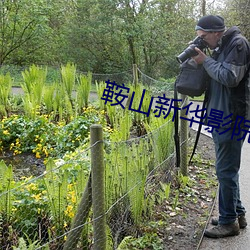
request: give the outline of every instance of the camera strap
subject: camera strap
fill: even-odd
[[[178,105],[177,98],[178,100],[178,95],[176,87],[176,84],[174,84],[174,105],[176,112],[174,121],[175,129],[174,139],[175,143],[176,155],[176,167],[179,168],[180,166],[180,147],[179,132],[179,128],[178,130],[179,124],[179,118]]]
[[[202,106],[201,116],[198,128],[196,135],[196,137],[192,153],[190,157],[189,164],[190,165],[192,161],[192,159],[195,153],[198,143],[202,127],[202,120],[205,112],[205,108],[208,96],[208,90],[206,90],[205,93],[205,95]]]
[[[177,90],[178,89],[174,88],[174,97],[175,101],[174,102],[174,106],[176,111],[174,123],[175,123],[175,132],[174,137],[176,153],[176,167],[179,168],[180,166],[180,148],[179,129],[179,120],[178,107],[178,103],[176,100],[178,99],[178,95]],[[205,107],[207,100],[208,94],[208,90],[206,90],[205,93],[205,95],[202,106],[201,116],[198,128],[196,135],[195,142],[193,148],[192,153],[189,160],[189,165],[191,164],[194,154],[195,154],[199,139],[202,127],[202,121],[205,111]]]

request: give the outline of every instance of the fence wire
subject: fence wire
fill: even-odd
[[[93,238],[93,223],[101,218],[94,218],[91,206],[93,197],[91,197],[93,185],[89,185],[91,176],[90,151],[92,147],[79,149],[74,152],[74,156],[66,155],[64,159],[58,160],[49,159],[46,164],[38,167],[43,171],[42,175],[16,178],[15,171],[10,165],[8,167],[2,160],[0,168],[0,177],[1,181],[0,188],[0,245],[1,249],[92,249],[94,243]],[[156,129],[150,128],[144,136],[132,138],[133,130],[129,140],[119,141],[104,139],[105,179],[105,201],[107,237],[107,249],[117,249],[128,236],[135,236],[144,232],[138,232],[138,226],[144,221],[152,219],[155,214],[154,205],[162,199],[162,183],[170,184],[175,164],[175,158],[173,134],[173,122],[169,120]],[[157,81],[141,73],[144,82],[149,81],[153,82]],[[65,244],[71,234],[72,238],[69,246]],[[95,77],[104,80],[103,74]],[[16,182],[21,183],[17,188]],[[107,79],[112,75],[106,75]]]

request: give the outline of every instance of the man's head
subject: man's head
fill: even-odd
[[[224,20],[222,17],[213,15],[208,15],[201,18],[200,18],[195,28],[196,32],[198,36],[204,39],[204,40],[208,45],[210,49],[213,49],[217,47],[218,45],[218,43],[223,35],[225,30]]]

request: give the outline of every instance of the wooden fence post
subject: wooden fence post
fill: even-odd
[[[77,244],[81,236],[81,234],[83,230],[83,226],[86,221],[88,217],[91,206],[91,176],[89,176],[89,178],[80,202],[78,208],[76,215],[74,218],[71,228],[70,232],[67,237],[67,239],[64,245],[63,250],[66,250],[77,249]]]
[[[93,231],[94,237],[93,250],[106,250],[106,227],[105,204],[105,194],[104,189],[105,191],[104,174],[104,156],[103,137],[103,133],[102,126],[97,124],[91,126],[90,130],[91,144],[91,157],[92,193],[93,217]]]

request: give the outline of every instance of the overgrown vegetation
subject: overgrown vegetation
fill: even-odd
[[[136,86],[129,85],[131,96],[131,105],[120,106],[108,104],[103,106],[101,97],[94,107],[88,102],[91,80],[91,72],[86,75],[77,75],[75,65],[69,64],[61,67],[62,81],[48,86],[46,82],[47,69],[33,65],[22,73],[23,77],[22,87],[24,94],[17,103],[8,88],[6,107],[7,113],[2,114],[0,130],[0,147],[2,155],[10,154],[15,155],[26,153],[33,153],[36,158],[43,158],[46,167],[43,175],[37,178],[32,176],[15,177],[12,167],[1,161],[0,212],[1,216],[0,227],[2,246],[18,247],[25,244],[29,247],[43,245],[52,248],[59,248],[63,246],[66,238],[61,236],[67,234],[75,214],[80,198],[88,179],[90,168],[90,162],[88,149],[89,143],[89,132],[91,124],[98,123],[103,124],[106,140],[105,153],[106,163],[106,207],[109,212],[107,221],[112,239],[112,246],[116,248],[127,234],[134,234],[140,227],[144,219],[149,219],[150,209],[150,199],[144,200],[147,178],[154,165],[168,157],[173,147],[172,133],[173,125],[169,122],[171,118],[155,120],[154,114],[150,108],[151,103],[150,92],[140,85]],[[118,228],[123,228],[121,221],[114,219],[118,216],[122,216],[125,222],[129,222],[126,234],[120,232]],[[105,87],[104,82],[97,83],[99,96]],[[89,226],[87,239],[86,244],[91,244],[91,226]],[[151,132],[158,133],[157,129],[161,127],[162,131],[159,137],[154,135],[150,136]],[[164,138],[168,143],[168,148],[159,140]],[[118,205],[114,205],[118,200],[122,200]],[[78,94],[82,95],[84,101],[79,98]],[[145,100],[141,106],[141,99]],[[77,95],[72,95],[75,90]]]
[[[106,73],[123,72],[130,69],[136,63],[145,74],[157,79],[175,77],[178,71],[178,64],[175,58],[195,36],[194,27],[198,17],[207,14],[219,14],[225,17],[227,27],[234,25],[239,25],[243,32],[249,38],[249,29],[247,25],[249,13],[247,0],[237,1],[225,0],[218,3],[214,1],[196,0],[183,1],[179,0],[130,1],[86,0],[70,1],[66,0],[57,1],[19,0],[14,3],[7,1],[1,1],[0,6],[2,13],[0,32],[2,36],[0,59],[0,65],[16,65],[20,66],[36,64],[43,65],[65,65],[69,61],[77,65],[80,70],[84,72]],[[52,83],[55,75],[51,75]],[[127,82],[124,78],[120,82]]]

